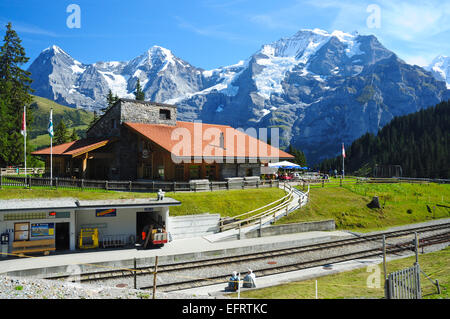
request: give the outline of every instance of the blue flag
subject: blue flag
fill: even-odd
[[[48,128],[48,132],[51,138],[52,137],[54,136],[53,128],[52,117],[52,110],[51,108],[50,115]]]

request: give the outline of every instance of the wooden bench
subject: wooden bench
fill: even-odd
[[[22,255],[25,253],[29,253],[42,252],[45,254],[43,255],[48,255],[50,252],[55,250],[55,240],[53,239],[43,239],[45,240],[22,241],[17,241],[13,242],[12,247],[12,253]]]

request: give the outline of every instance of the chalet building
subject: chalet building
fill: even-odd
[[[53,147],[53,176],[105,180],[149,180],[186,181],[196,179],[223,180],[230,177],[260,176],[261,166],[270,162],[293,159],[293,156],[267,144],[256,138],[256,134],[247,134],[230,126],[189,122],[177,121],[177,108],[173,105],[126,99],[120,99],[99,118],[87,132],[87,138],[59,145]],[[31,153],[44,158],[48,172],[50,164],[50,147]]]

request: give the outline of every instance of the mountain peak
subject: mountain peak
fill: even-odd
[[[432,72],[436,79],[447,82],[446,83],[448,88],[450,89],[450,57],[442,55],[439,55],[435,58],[434,58],[430,65],[425,68],[426,69]]]
[[[69,56],[69,54],[67,53],[62,49],[58,46],[54,44],[53,45],[43,50],[42,53],[46,52],[50,52],[55,54],[63,54]]]

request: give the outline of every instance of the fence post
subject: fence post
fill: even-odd
[[[156,291],[156,286],[157,272],[158,260],[158,256],[156,256],[155,259],[155,267],[154,271],[153,286],[153,299],[155,299]]]
[[[105,184],[105,190],[108,190],[108,182],[106,179]]]
[[[259,237],[262,237],[262,217],[260,217],[259,220]]]
[[[175,194],[176,190],[176,181],[174,181],[173,184],[173,191]]]
[[[58,177],[55,177],[55,188],[57,191],[58,185]]]
[[[137,268],[136,257],[134,257],[134,289],[137,289]]]
[[[84,179],[81,179],[81,188],[83,192],[84,189]]]

